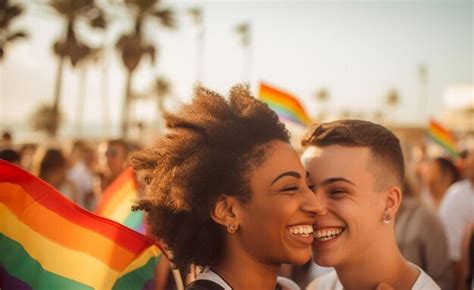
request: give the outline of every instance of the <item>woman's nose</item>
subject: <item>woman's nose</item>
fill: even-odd
[[[313,191],[309,190],[310,191],[306,194],[306,198],[302,206],[303,211],[312,213],[316,215],[324,215],[326,212],[326,201],[325,196],[322,192],[317,190]]]

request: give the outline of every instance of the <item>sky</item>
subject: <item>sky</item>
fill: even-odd
[[[202,64],[199,81],[224,95],[233,84],[249,80],[253,92],[257,94],[259,81],[264,81],[297,96],[312,117],[322,111],[330,115],[336,115],[343,111],[352,111],[363,117],[378,111],[384,111],[387,119],[396,123],[425,124],[428,117],[442,114],[446,104],[444,96],[448,87],[474,84],[473,72],[474,10],[472,1],[385,1],[163,1],[164,5],[175,9],[178,26],[177,30],[166,30],[153,23],[147,23],[147,37],[158,46],[157,60],[154,65],[144,58],[133,80],[134,90],[141,95],[149,91],[156,76],[163,76],[171,81],[173,88],[172,97],[165,103],[168,109],[175,109],[179,103],[190,99],[193,86],[198,79],[198,63]],[[14,23],[14,27],[26,29],[31,36],[8,47],[5,60],[0,67],[0,129],[29,130],[25,125],[31,112],[40,104],[52,103],[57,63],[51,49],[52,43],[64,33],[64,21],[46,7],[45,1],[24,1],[27,12]],[[110,123],[109,132],[118,132],[126,73],[114,45],[120,34],[129,29],[131,24],[123,10],[113,9],[110,14],[111,26],[106,34],[95,33],[80,26],[81,37],[93,44],[105,43],[106,51],[104,59],[87,67],[87,85],[84,116],[87,135],[104,122]],[[66,66],[64,75],[62,109],[66,118],[66,127],[72,128],[77,119],[79,71]],[[156,105],[149,100],[140,102],[133,107],[135,119],[156,124]],[[198,53],[197,30],[187,12],[190,7],[200,7],[203,12],[203,25],[202,54]],[[251,26],[251,44],[247,49],[241,46],[234,27],[245,22]],[[384,103],[386,93],[394,88],[400,96],[400,105],[389,109]],[[324,104],[316,102],[315,92],[323,88],[329,92],[329,101]],[[420,64],[427,66],[427,85],[422,85],[419,74]]]

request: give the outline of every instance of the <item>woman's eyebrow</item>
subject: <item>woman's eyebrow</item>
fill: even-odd
[[[301,178],[301,177],[300,173],[293,171],[287,171],[289,172],[285,172],[281,174],[277,177],[271,182],[271,186],[273,184],[280,179],[286,176],[291,176],[297,178]]]

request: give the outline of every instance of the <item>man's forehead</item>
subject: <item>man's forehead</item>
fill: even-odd
[[[306,148],[303,153],[301,157],[302,160],[308,159],[321,156],[322,152],[322,148],[314,146],[309,146],[311,147]]]
[[[324,156],[329,155],[333,157],[337,156],[344,155],[349,155],[346,157],[366,155],[370,153],[370,148],[361,146],[350,146],[338,145],[334,145],[321,146],[311,146],[306,148],[301,157],[302,160],[315,158]],[[355,155],[353,151],[358,151]],[[337,154],[334,156],[333,153]]]

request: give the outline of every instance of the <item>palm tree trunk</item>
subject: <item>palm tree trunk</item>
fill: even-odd
[[[109,124],[111,123],[110,119],[109,110],[110,110],[109,106],[108,97],[109,93],[107,92],[109,91],[108,84],[109,86],[108,77],[108,71],[109,73],[108,65],[108,61],[106,60],[106,56],[104,53],[103,59],[102,76],[101,89],[100,87],[101,92],[100,92],[102,103],[102,126],[103,134],[105,135],[110,132],[109,131]]]
[[[83,125],[83,119],[84,105],[86,96],[87,86],[87,68],[85,64],[82,64],[80,68],[78,95],[77,97],[78,99],[77,111],[76,120],[77,132],[75,133],[79,136],[83,135],[82,134]]]
[[[129,124],[129,108],[131,97],[131,82],[133,74],[133,72],[129,70],[128,71],[125,90],[125,92],[124,101],[122,109],[122,121],[121,125],[122,129],[122,137],[125,138],[127,137]]]
[[[63,74],[64,62],[64,57],[60,57],[59,59],[56,76],[56,80],[54,94],[53,110],[54,118],[54,124],[52,132],[52,135],[55,136],[59,127],[59,105],[61,97],[62,83]]]

